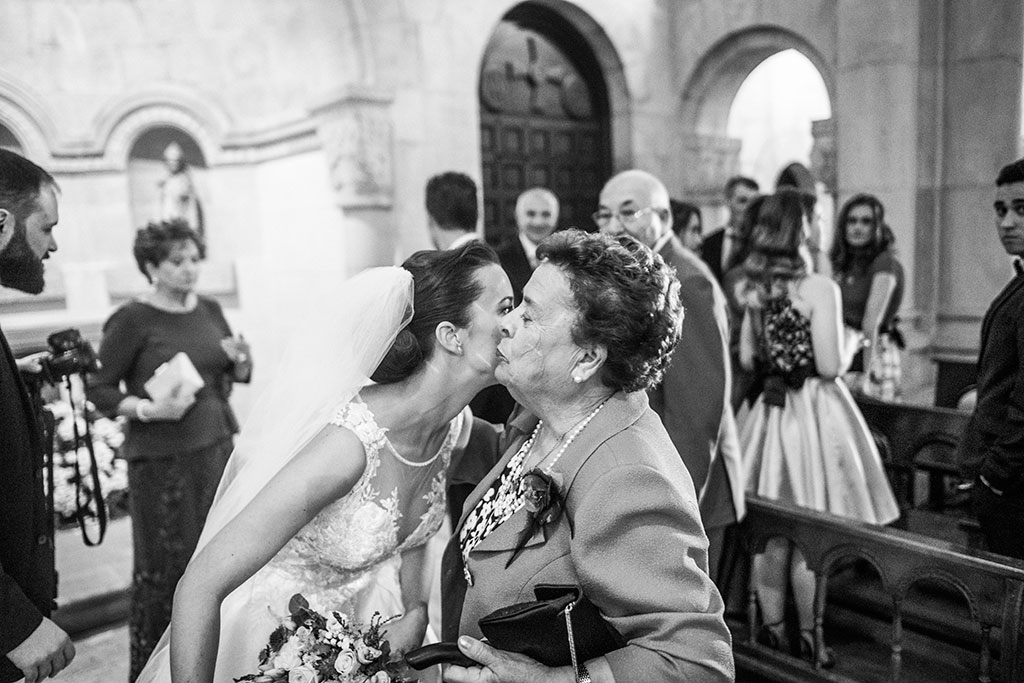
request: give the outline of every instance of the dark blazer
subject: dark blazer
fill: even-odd
[[[470,555],[468,566],[474,581],[469,587],[464,577],[459,535],[467,515],[489,489],[537,422],[537,417],[522,413],[508,431],[515,436],[501,459],[468,498],[465,511],[447,546],[442,567],[442,630],[445,640],[454,640],[460,633],[481,638],[477,620],[491,611],[514,603],[534,600],[533,587],[538,584],[577,584],[628,643],[606,656],[617,681],[727,681],[734,676],[730,634],[724,623],[722,598],[707,574],[707,541],[702,528],[692,482],[658,417],[651,411],[645,393],[615,394],[564,452],[556,468],[566,500],[566,514],[531,537],[521,554],[505,568],[527,520],[527,510],[522,507],[476,546]]]
[[[1024,274],[1017,262],[1018,273],[994,300],[983,319],[978,366],[976,407],[963,439],[960,455],[965,471],[971,475],[981,474],[994,487],[1018,499],[1024,497]]]
[[[52,611],[55,588],[54,550],[51,523],[43,491],[43,461],[39,429],[33,406],[18,372],[14,357],[0,330],[0,459],[4,488],[0,501],[0,680],[4,683],[22,679],[22,674],[4,655],[24,641]]]
[[[705,264],[673,237],[658,251],[666,263],[675,269],[681,287],[680,292],[685,314],[680,338],[662,382],[650,391],[651,406],[658,414],[688,469],[697,491],[703,491],[717,448],[718,438],[729,402],[730,380],[727,304],[724,295]]]
[[[521,301],[524,287],[531,277],[533,271],[517,234],[505,240],[496,249],[501,264],[509,278],[513,289],[516,303]]]
[[[716,280],[721,284],[724,274],[721,261],[724,238],[727,227],[724,226],[705,236],[701,243],[701,258],[707,265]]]

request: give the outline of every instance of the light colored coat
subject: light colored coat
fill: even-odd
[[[468,559],[474,585],[465,585],[458,536],[467,514],[497,478],[537,422],[535,417],[523,414],[510,427],[518,431],[502,458],[469,497],[463,516],[446,550],[442,572],[443,634],[448,641],[460,634],[481,637],[477,620],[500,607],[535,599],[533,587],[539,584],[577,584],[628,643],[606,656],[617,681],[729,681],[734,675],[730,635],[723,618],[723,601],[707,573],[707,542],[700,519],[692,480],[657,415],[650,409],[646,393],[615,394],[562,455],[555,470],[562,478],[567,507],[564,516],[533,536],[516,560],[505,567],[528,520],[524,506],[476,546]],[[566,517],[573,520],[574,534]]]

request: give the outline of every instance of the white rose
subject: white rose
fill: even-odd
[[[344,650],[339,652],[335,661],[334,667],[337,672],[343,676],[346,676],[353,671],[356,665],[356,655],[350,650]]]
[[[384,671],[382,670],[377,672],[374,676],[369,679],[367,683],[390,683],[391,679],[389,675]]]
[[[275,658],[273,663],[275,668],[283,668],[289,670],[293,668],[298,667],[302,664],[301,656],[298,639],[293,635],[283,646]]]
[[[294,668],[289,671],[288,683],[318,683],[319,679],[315,670],[311,667],[303,665]]]

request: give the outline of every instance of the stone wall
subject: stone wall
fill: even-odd
[[[32,299],[7,292],[0,294],[4,328],[19,347],[34,346],[49,331],[73,321],[95,334],[112,307],[145,285],[130,258],[135,223],[128,156],[138,137],[159,126],[185,133],[203,153],[202,190],[211,254],[203,287],[225,300],[231,320],[248,334],[262,358],[273,358],[287,337],[288,302],[315,295],[329,301],[330,291],[309,291],[316,272],[333,278],[369,265],[395,263],[428,243],[422,193],[427,177],[450,168],[480,178],[478,79],[483,52],[493,29],[515,2],[508,0],[298,0],[281,4],[249,0],[84,3],[64,0],[9,0],[0,5],[0,121],[28,155],[54,171],[63,189],[58,253],[51,261],[47,295]],[[911,281],[904,307],[918,357],[938,344],[967,354],[983,308],[1005,277],[1005,260],[988,233],[973,250],[975,228],[991,225],[986,191],[997,164],[1012,157],[1020,134],[1021,8],[1017,1],[887,0],[534,0],[566,17],[588,41],[605,73],[609,94],[614,168],[645,167],[714,210],[724,178],[737,170],[736,143],[725,137],[726,114],[737,89],[756,64],[781,49],[797,48],[819,68],[832,100],[836,199],[871,190],[885,201]]]

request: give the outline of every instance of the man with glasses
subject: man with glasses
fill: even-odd
[[[731,377],[728,343],[727,305],[724,295],[707,266],[692,252],[683,246],[673,232],[669,195],[663,183],[645,171],[629,170],[618,174],[608,181],[600,193],[600,206],[593,219],[603,233],[614,235],[628,233],[656,252],[677,271],[685,313],[681,336],[661,384],[650,392],[651,405],[659,415],[689,471],[700,500],[702,518],[710,540],[709,565],[713,578],[724,528],[741,517],[743,499],[738,440],[729,400]],[[722,457],[714,457],[720,449]]]

